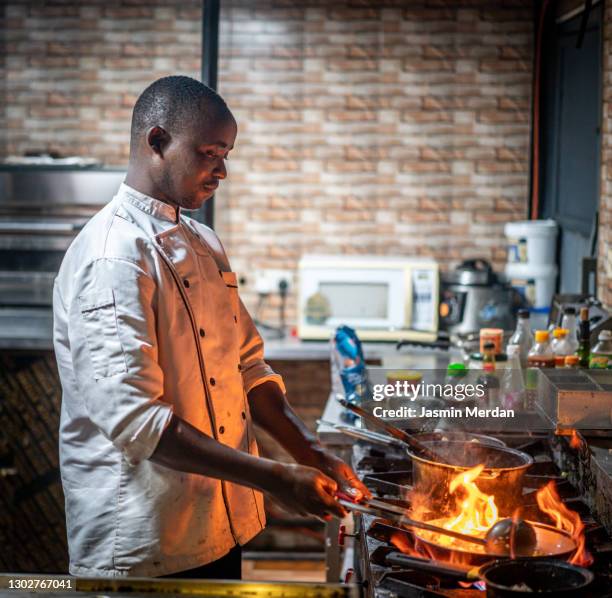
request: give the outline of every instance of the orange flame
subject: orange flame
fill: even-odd
[[[483,463],[473,468],[459,473],[452,478],[449,485],[449,493],[455,497],[455,504],[451,515],[443,518],[431,519],[425,516],[428,511],[425,500],[417,495],[413,495],[413,518],[426,520],[447,529],[475,536],[483,537],[491,526],[499,519],[497,506],[493,497],[482,492],[477,486],[475,481],[484,469]],[[433,540],[436,545],[450,549],[450,553],[445,555],[445,559],[456,564],[470,564],[470,558],[469,553],[453,549],[461,546],[461,541],[435,532],[419,531],[416,535],[426,539]],[[414,548],[422,551],[424,547],[418,544]]]
[[[484,534],[498,519],[498,511],[493,496],[483,493],[474,482],[478,477],[484,468],[483,463],[467,471],[460,473],[451,480],[449,487],[450,494],[456,494],[461,497],[455,518],[443,524],[444,528],[467,534],[476,535]]]
[[[412,494],[412,518],[425,520],[448,529],[475,536],[484,537],[489,529],[500,519],[494,496],[486,494],[479,489],[475,482],[485,467],[481,464],[469,470],[460,473],[453,477],[449,485],[449,493],[456,498],[454,511],[448,517],[433,519],[425,516],[429,511],[426,505],[425,497],[416,493]],[[577,548],[569,562],[582,566],[589,566],[594,560],[585,547],[584,525],[577,513],[567,508],[562,502],[556,489],[555,484],[551,481],[536,493],[537,502],[541,511],[551,517],[557,528],[570,534]],[[451,549],[444,558],[452,563],[465,564],[469,562],[469,555],[458,550],[453,550],[461,540],[427,531],[418,531],[414,537],[414,541],[408,543],[403,537],[391,538],[391,543],[403,552],[420,557],[440,559],[440,555],[432,548],[419,540],[419,535],[424,539],[433,539],[435,544]],[[515,520],[520,516],[518,510],[512,515]]]
[[[571,448],[575,450],[580,450],[582,447],[582,441],[575,428],[571,430],[571,435],[569,443]]]
[[[562,502],[557,491],[555,484],[551,481],[536,493],[536,498],[539,508],[553,519],[556,527],[569,533],[576,543],[577,549],[569,562],[576,565],[587,566],[593,562],[593,558],[586,549],[585,544],[584,525],[577,513],[567,508]]]

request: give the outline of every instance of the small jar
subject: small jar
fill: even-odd
[[[503,334],[503,329],[495,328],[484,328],[480,330],[480,353],[484,354],[485,344],[491,341],[494,345],[494,349],[496,356],[502,352]]]

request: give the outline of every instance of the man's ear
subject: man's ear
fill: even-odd
[[[147,133],[147,143],[154,153],[162,157],[165,149],[170,141],[170,136],[164,128],[160,126],[153,126]]]

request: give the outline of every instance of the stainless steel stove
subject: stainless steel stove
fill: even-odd
[[[609,505],[593,505],[593,495],[599,495],[600,503],[604,495],[596,489],[608,483],[610,479],[586,480],[590,472],[580,465],[588,451],[586,443],[580,446],[569,438],[542,434],[534,436],[508,435],[500,438],[509,446],[527,452],[535,459],[526,476],[522,502],[524,518],[546,522],[546,515],[539,511],[535,498],[536,491],[548,482],[554,481],[563,504],[579,514],[585,526],[586,546],[594,560],[588,568],[594,573],[594,581],[587,589],[574,592],[573,596],[600,597],[612,595],[612,540],[610,527],[606,529],[596,512],[605,513]],[[367,598],[439,596],[471,598],[484,595],[484,584],[480,582],[460,582],[444,575],[421,572],[405,567],[390,566],[386,560],[387,554],[398,551],[397,541],[389,541],[394,533],[404,534],[404,541],[409,543],[414,537],[413,532],[400,530],[382,520],[366,514],[356,515],[355,560],[356,576]],[[412,483],[412,473],[409,460],[403,453],[359,443],[353,450],[353,465],[375,496],[409,508],[410,504],[407,492]],[[583,487],[582,493],[570,481]],[[585,490],[590,482],[591,490]]]

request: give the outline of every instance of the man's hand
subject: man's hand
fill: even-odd
[[[329,519],[333,515],[341,518],[345,516],[346,512],[336,499],[335,494],[338,487],[336,482],[315,468],[293,464],[283,464],[283,470],[274,483],[267,491],[287,509],[302,515],[312,514],[325,519]]]
[[[338,483],[338,490],[348,494],[356,500],[364,497],[369,498],[371,494],[348,465],[322,448],[315,434],[309,431],[291,408],[278,385],[272,381],[267,381],[250,390],[248,396],[254,421],[280,443],[294,458],[297,462],[315,468],[324,473]]]
[[[313,453],[312,458],[308,460],[308,465],[318,469],[337,482],[338,486],[338,490],[347,494],[353,499],[358,501],[364,498],[371,498],[371,493],[367,487],[361,482],[351,467],[339,458],[321,448],[317,448]]]
[[[335,481],[317,469],[301,465],[287,464],[251,455],[224,445],[214,439],[180,418],[173,415],[160,440],[156,449],[151,458],[154,463],[180,471],[212,477],[247,486],[264,492],[279,500],[288,509],[304,514],[312,514],[328,520],[332,516],[343,517],[346,513],[335,497],[338,486]]]

